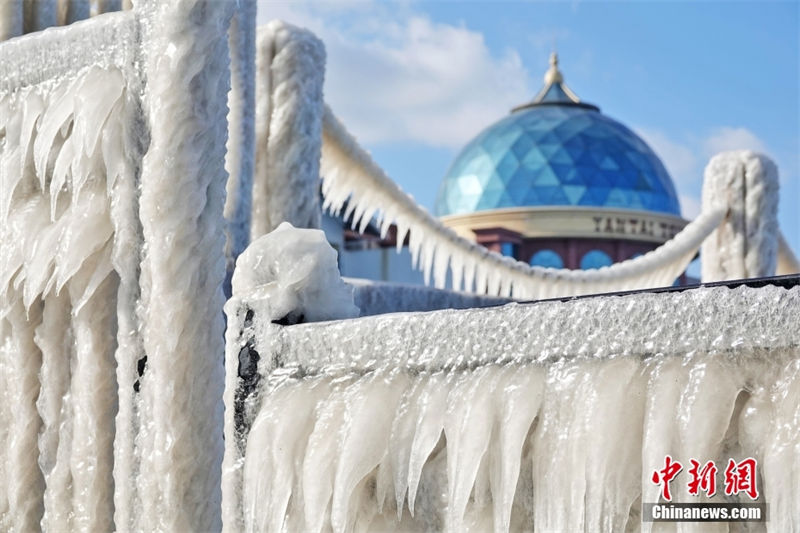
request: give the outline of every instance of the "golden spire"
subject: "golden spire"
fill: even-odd
[[[558,56],[556,52],[552,52],[549,58],[550,66],[544,77],[544,81],[546,85],[550,85],[556,83],[563,83],[563,77],[558,67]]]

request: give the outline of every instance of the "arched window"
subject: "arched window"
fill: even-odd
[[[544,249],[535,253],[530,260],[530,265],[553,268],[563,268],[564,264],[562,259],[559,254],[552,250],[548,249]]]
[[[580,268],[585,270],[590,269],[597,269],[602,267],[611,265],[613,262],[610,256],[606,253],[600,250],[591,250],[582,257],[580,264]]]

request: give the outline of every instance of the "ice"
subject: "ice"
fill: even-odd
[[[444,288],[449,267],[453,289],[471,292],[493,296],[508,296],[518,299],[538,299],[623,290],[668,286],[684,271],[704,240],[722,222],[727,206],[714,203],[707,205],[702,214],[668,242],[641,257],[592,271],[578,271],[531,266],[497,254],[459,236],[432,216],[394,183],[346,130],[327,106],[323,118],[322,164],[324,207],[339,214],[346,205],[343,216],[347,220],[353,213],[353,227],[362,226],[377,214],[383,234],[393,222],[397,225],[398,246],[402,245],[408,232],[412,264],[423,271],[426,283],[430,282],[431,272],[436,287]]]
[[[680,459],[756,456],[761,467],[762,500],[771,503],[770,531],[798,530],[800,475],[798,289],[700,289],[681,294],[655,294],[499,307],[510,297],[542,297],[670,283],[727,213],[718,252],[742,260],[747,274],[760,275],[774,269],[779,240],[774,220],[759,214],[774,207],[774,170],[766,159],[745,154],[714,164],[710,188],[734,195],[724,206],[713,203],[676,238],[646,257],[592,273],[530,268],[456,238],[389,181],[323,105],[324,47],[310,32],[274,22],[259,37],[258,163],[252,196],[249,190],[253,159],[253,1],[137,2],[134,12],[107,13],[131,6],[121,0],[10,1],[0,5],[0,51],[5,76],[0,79],[0,483],[0,530],[99,531],[328,531],[377,530],[518,531],[532,528],[604,531],[639,525],[638,504],[656,497],[648,474],[666,452]],[[318,164],[322,137],[327,203],[339,210],[349,195],[347,213],[361,229],[374,218],[385,232],[393,221],[428,279],[499,296],[487,297],[382,284],[345,283],[338,274],[336,253],[320,231],[283,225],[255,241],[237,258],[223,347],[222,287],[226,265],[250,239],[286,220],[305,227],[318,225]],[[397,312],[482,306],[486,309]],[[62,28],[48,27],[96,15]]]
[[[332,248],[321,230],[295,228],[288,222],[284,222],[274,231],[256,240],[239,256],[232,284],[234,297],[240,302],[244,299],[258,300],[260,308],[270,320],[288,319],[294,323],[300,321],[320,321],[358,316],[359,311],[353,302],[353,289],[342,282],[338,271],[336,251]],[[228,305],[235,307],[235,303]]]
[[[640,522],[640,503],[658,501],[659,488],[650,481],[653,470],[662,467],[666,453],[688,466],[690,457],[718,462],[752,456],[758,460],[761,499],[771,504],[767,531],[797,530],[800,507],[794,497],[800,480],[800,416],[797,411],[800,377],[800,334],[793,325],[800,314],[800,288],[761,287],[704,288],[678,293],[642,294],[476,309],[394,314],[315,324],[257,326],[259,315],[251,316],[251,331],[262,331],[262,337],[244,336],[260,353],[257,386],[249,392],[253,428],[248,435],[246,419],[234,434],[245,474],[236,489],[248,503],[234,511],[239,529],[258,531],[383,531],[477,531],[580,530],[587,531],[650,530],[652,523]],[[682,481],[672,486],[677,501],[694,501]],[[292,470],[283,481],[274,478],[277,466]]]
[[[778,192],[779,185],[777,169],[774,163],[766,157],[750,151],[724,152],[713,157],[706,169],[703,184],[703,209],[706,210],[722,198],[730,211],[723,222],[704,242],[702,248],[702,280],[707,281],[716,281],[775,275],[780,232],[777,224]]]
[[[222,318],[224,162],[229,75],[226,31],[233,4],[214,2],[162,3],[142,0],[134,12],[113,13],[13,39],[0,45],[0,63],[7,67],[0,82],[0,364],[1,369],[0,466],[5,481],[0,488],[0,530],[212,530],[220,528],[220,479],[222,452]],[[56,12],[57,1],[3,3],[3,14],[25,5],[25,30],[58,23],[53,19],[88,6],[78,1],[61,4],[65,12]],[[99,13],[120,8],[120,1],[95,3]]]
[[[332,248],[321,230],[296,228],[286,221],[275,230],[255,240],[238,258],[232,282],[233,296],[225,305],[229,326],[226,336],[226,403],[225,432],[234,436],[243,427],[254,423],[258,429],[256,449],[263,449],[262,442],[273,438],[275,434],[285,435],[305,448],[311,429],[303,430],[302,420],[311,416],[312,405],[300,396],[306,390],[286,387],[274,407],[281,412],[288,409],[296,413],[299,418],[274,424],[276,415],[270,415],[271,407],[266,407],[255,422],[253,417],[259,402],[259,397],[248,397],[248,391],[258,384],[253,378],[267,362],[257,354],[266,352],[270,340],[269,329],[276,323],[293,323],[343,319],[358,316],[359,312],[353,301],[353,287],[344,283],[339,276],[336,251]],[[238,501],[242,497],[238,487],[240,476],[253,480],[257,488],[245,494],[247,508],[260,509],[261,493],[280,494],[280,498],[270,503],[266,514],[260,517],[261,530],[283,523],[288,493],[293,490],[294,483],[291,478],[276,479],[272,487],[259,481],[260,471],[279,471],[299,478],[302,458],[287,457],[288,449],[243,470],[239,457],[245,452],[232,438],[227,441],[223,466],[223,486],[228,498]],[[227,531],[240,531],[244,525],[233,511],[237,506],[228,504],[223,508],[223,522]],[[334,486],[323,483],[324,473],[314,471],[309,475],[322,476],[314,491],[332,491]],[[316,516],[315,504],[318,493],[308,489],[308,512]],[[324,448],[315,448],[309,443],[308,448],[310,454],[327,452]],[[315,390],[327,390],[327,385],[314,385]],[[339,411],[332,410],[326,417],[336,417]],[[297,407],[287,407],[290,396]],[[323,458],[315,458],[315,462],[327,464]],[[295,510],[302,517],[303,510]]]
[[[273,230],[282,222],[289,222],[296,227],[320,228],[319,187],[319,163],[322,137],[323,93],[325,50],[320,40],[308,31],[279,21],[273,21],[258,30],[257,40],[256,93],[256,163],[253,190],[253,203],[251,241]]]
[[[114,369],[116,292],[120,278],[113,273],[112,212],[111,190],[115,190],[115,179],[127,170],[108,154],[119,152],[121,122],[116,118],[124,110],[125,90],[120,71],[88,67],[70,79],[28,86],[0,97],[6,129],[6,143],[0,155],[1,208],[0,315],[5,321],[2,338],[10,405],[16,409],[5,412],[3,425],[9,428],[6,456],[9,482],[3,491],[7,507],[2,519],[5,528],[26,530],[41,522],[45,528],[68,524],[77,529],[108,529],[113,510],[112,451],[113,434],[104,429],[113,426],[116,411]],[[102,143],[98,142],[101,131],[106,132]]]
[[[133,529],[177,531],[204,531],[220,529],[220,472],[223,447],[222,428],[224,373],[220,358],[224,351],[223,297],[225,228],[223,216],[227,175],[224,168],[230,79],[227,30],[234,7],[233,3],[197,0],[177,3],[149,1],[142,9],[144,37],[143,66],[147,78],[142,103],[149,129],[149,144],[142,159],[139,210],[144,246],[141,261],[139,317],[146,364],[136,400],[139,416],[135,455],[138,465],[135,499],[141,502],[141,508],[133,507],[128,521],[116,525]],[[133,384],[119,385],[134,395]]]

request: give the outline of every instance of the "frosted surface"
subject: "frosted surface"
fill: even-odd
[[[252,389],[258,382],[259,356],[252,339],[269,337],[274,323],[290,324],[357,317],[360,311],[353,303],[353,287],[344,283],[339,275],[336,252],[329,244],[322,230],[295,228],[286,221],[273,231],[253,241],[238,258],[232,282],[233,295],[224,306],[227,319],[225,366],[226,371],[225,404],[225,434],[232,436],[226,440],[222,479],[223,492],[227,503],[223,507],[223,523],[226,531],[241,531],[244,525],[238,512],[242,466],[240,459],[242,451],[234,437],[251,421],[255,404],[244,391]]]
[[[707,209],[723,199],[729,210],[725,220],[704,242],[702,248],[702,281],[716,281],[771,276],[776,272],[780,234],[777,219],[779,182],[777,169],[774,163],[765,156],[749,151],[735,151],[718,154],[711,159],[705,171],[703,186],[703,208]]]
[[[226,105],[229,78],[226,30],[233,4],[200,0],[177,3],[142,0],[134,13],[112,13],[64,27],[15,38],[0,45],[0,137],[0,513],[0,531],[216,530],[220,528],[220,468],[222,456],[222,296],[224,228]],[[24,2],[36,17],[57,6],[56,1]],[[119,1],[97,3],[98,10],[118,9]]]
[[[33,85],[58,78],[72,77],[85,68],[92,66],[103,68],[115,67],[126,71],[133,66],[138,47],[129,44],[135,41],[136,29],[134,13],[129,11],[113,13],[75,23],[65,27],[53,28],[31,34],[2,43],[0,47],[0,62],[3,66],[3,75],[0,79],[0,91],[10,91],[22,86]]]
[[[511,304],[499,308],[388,315],[327,323],[268,327],[254,338],[245,327],[240,342],[259,357],[257,379],[245,380],[250,407],[235,434],[243,460],[239,515],[243,529],[258,531],[340,531],[431,530],[464,531],[584,530],[589,531],[650,530],[638,517],[640,501],[657,501],[658,488],[648,478],[667,453],[684,462],[698,456],[719,461],[754,456],[761,470],[762,498],[770,504],[769,532],[800,528],[800,507],[795,496],[800,478],[800,432],[797,409],[800,398],[800,289],[767,288],[706,288],[674,293],[603,297],[566,302]],[[677,502],[690,498],[685,492],[677,493]],[[708,530],[688,524],[682,530]]]
[[[116,226],[125,220],[111,199],[124,193],[130,172],[123,145],[126,88],[120,70],[91,67],[62,78],[0,93],[0,121],[6,137],[0,149],[0,367],[4,382],[0,412],[0,449],[5,481],[0,488],[0,529],[29,530],[41,524],[43,528],[108,529],[113,510],[113,428],[116,409],[114,365],[117,295],[120,278],[113,268],[120,265],[122,253],[112,237]]]
[[[309,31],[276,20],[258,29],[256,47],[257,52],[256,75],[256,163],[253,190],[253,203],[251,241],[271,231],[286,220],[297,227],[320,227],[319,187],[320,155],[322,138],[323,88],[325,61],[325,50],[321,41]]]
[[[353,302],[353,289],[342,281],[339,275],[336,251],[332,248],[321,230],[295,228],[288,222],[284,222],[273,231],[257,239],[239,256],[232,283],[234,301],[256,301],[259,309],[265,311],[270,320],[279,320],[292,313],[293,322],[302,321],[313,322],[358,316],[358,309]]]

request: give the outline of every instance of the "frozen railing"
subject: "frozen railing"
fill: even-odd
[[[22,36],[0,44],[0,137],[0,398],[0,529],[13,531],[50,530],[214,530],[222,526],[219,512],[223,374],[221,364],[223,325],[224,230],[226,98],[229,85],[227,29],[235,3],[206,0],[167,2],[140,0],[136,8]],[[56,1],[2,2],[1,24],[17,24],[20,5],[39,16],[58,5]],[[85,7],[89,2],[67,2],[60,5]]]
[[[224,525],[227,531],[347,531],[354,530],[453,531],[595,531],[650,530],[651,523],[641,521],[642,503],[658,503],[660,487],[650,479],[668,455],[682,463],[712,460],[723,469],[729,460],[757,459],[758,502],[769,504],[768,532],[800,529],[800,508],[796,496],[800,457],[800,428],[796,420],[800,391],[800,336],[795,325],[800,315],[800,277],[660,292],[616,295],[478,309],[395,314],[295,325],[283,317],[303,315],[274,305],[315,282],[291,283],[262,278],[228,303],[226,414],[226,457],[223,472]],[[672,486],[674,501],[709,502],[751,501],[718,493],[711,498],[687,494],[685,480]],[[275,272],[270,257],[262,258],[260,273]],[[353,316],[346,304],[340,317]]]
[[[18,36],[43,30],[52,27],[68,25],[100,14],[132,9],[132,0],[3,0],[0,4],[0,42]]]

